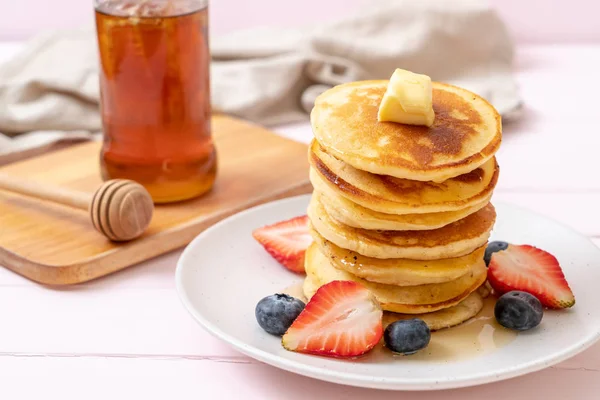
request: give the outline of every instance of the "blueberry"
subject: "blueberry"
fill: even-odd
[[[413,354],[424,348],[429,344],[431,336],[430,330],[427,324],[421,319],[415,318],[413,319],[396,321],[386,327],[384,334],[384,340],[387,347],[394,352],[401,353],[406,355]]]
[[[260,326],[267,332],[273,335],[279,336],[283,335],[305,307],[305,303],[293,297],[286,294],[274,294],[264,298],[257,303],[255,310],[255,316]]]
[[[532,329],[540,324],[543,316],[543,308],[541,302],[534,296],[528,293],[520,291],[511,291],[501,296],[495,306],[494,313],[497,321],[503,326],[510,329],[521,331]]]
[[[501,241],[493,241],[488,244],[488,245],[485,251],[484,258],[484,259],[486,266],[489,266],[490,261],[493,253],[507,249],[509,245],[507,242]]]

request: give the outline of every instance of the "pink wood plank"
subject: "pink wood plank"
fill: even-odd
[[[600,214],[597,210],[600,203],[600,193],[575,193],[577,194],[548,192],[531,193],[512,192],[505,190],[497,190],[493,196],[492,202],[497,201],[501,201],[523,207],[561,222],[581,233],[588,236],[600,235]]]
[[[0,351],[11,353],[103,354],[148,355],[213,355],[223,357],[239,357],[237,353],[204,331],[187,313],[172,289],[131,289],[107,290],[95,287],[86,287],[57,291],[33,285],[26,287],[5,287],[0,290],[0,317],[3,327],[0,331]]]
[[[595,17],[599,9],[597,3],[586,0],[573,0],[567,3],[559,0],[539,0],[524,2],[517,0],[493,0],[492,3],[518,43],[541,43],[591,41],[598,41],[600,38]],[[366,0],[331,0],[324,2],[316,0],[310,0],[284,6],[281,2],[273,0],[255,0],[251,2],[237,2],[233,0],[224,0],[211,3],[211,34],[218,35],[236,30],[268,25],[288,28],[328,21],[353,13]],[[4,20],[0,30],[0,39],[17,38],[25,39],[41,31],[51,29],[68,29],[93,26],[91,9],[92,3],[75,0],[54,0],[51,7],[45,0],[22,0],[17,3],[5,2],[1,3]],[[44,18],[47,14],[52,14],[52,18]],[[57,14],[54,10],[62,11]],[[30,10],[37,10],[33,14]]]
[[[189,357],[196,358],[206,356],[222,359],[247,359],[224,343],[212,337],[195,323],[186,313],[171,289],[138,289],[107,291],[85,288],[63,291],[51,291],[41,287],[7,287],[0,291],[1,316],[5,329],[0,330],[0,355],[103,355],[113,357]],[[584,357],[569,363],[600,368],[600,346],[594,346]]]
[[[600,135],[595,134],[593,126],[597,109],[594,92],[585,88],[599,87],[600,81],[596,72],[600,62],[600,46],[548,47],[521,48],[517,53],[517,76],[526,111],[520,121],[504,124],[503,146],[498,154],[501,172],[498,190],[505,189],[536,192],[542,189],[555,192],[574,191],[582,193],[600,190],[599,168],[596,149],[600,146]]]
[[[598,52],[599,45],[592,43],[585,44],[581,43],[574,43],[572,44],[557,44],[549,45],[520,46],[516,48],[515,71],[518,75],[533,79],[537,76],[538,72],[549,71],[560,73],[564,71],[570,71],[577,70],[584,74],[593,74],[594,69],[600,62],[600,52]],[[579,78],[582,75],[576,75],[575,79]],[[567,78],[562,81],[569,81]],[[571,82],[575,81],[571,78]]]
[[[198,360],[105,358],[99,357],[0,357],[0,373],[3,377],[1,391],[4,398],[14,399],[18,398],[29,399],[54,398],[51,394],[60,393],[60,399],[99,399],[120,398],[143,399],[243,399],[247,400],[280,399],[292,400],[317,399],[355,399],[384,400],[399,398],[406,400],[453,400],[476,399],[499,400],[563,399],[596,400],[600,389],[600,371],[596,369],[575,369],[551,368],[537,373],[503,382],[465,389],[435,392],[410,392],[400,393],[348,387],[319,381],[299,376],[262,364],[252,364]]]
[[[82,284],[76,286],[79,288],[85,288],[89,287],[98,288],[103,288],[107,290],[120,289],[126,289],[136,287],[164,289],[174,289],[175,285],[174,278],[174,272],[181,250],[178,250],[153,259],[146,262],[100,279]],[[4,268],[0,268],[0,286],[28,286],[37,285],[26,279]]]
[[[596,343],[595,345],[583,352],[557,365],[555,368],[574,370],[578,369],[585,370],[593,370],[600,371],[600,343]]]
[[[553,193],[569,192],[584,193],[600,193],[600,180],[597,175],[599,170],[596,149],[600,148],[600,135],[590,134],[591,126],[577,123],[555,123],[548,120],[542,122],[537,122],[528,127],[521,126],[511,131],[510,125],[504,130],[503,143],[497,157],[500,168],[500,178],[498,183],[497,190],[509,189],[525,193],[543,191]]]

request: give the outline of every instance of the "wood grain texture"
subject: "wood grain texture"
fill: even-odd
[[[213,119],[213,128],[219,159],[219,174],[212,192],[200,198],[170,205],[157,205],[151,225],[141,238],[124,244],[113,243],[95,231],[86,212],[0,190],[0,264],[39,283],[58,285],[79,283],[112,273],[187,244],[200,232],[225,217],[252,206],[276,199],[310,192],[312,189],[308,180],[307,149],[305,145],[282,138],[258,126],[228,117],[218,116]],[[31,181],[92,193],[101,183],[98,160],[100,144],[94,141],[2,167],[0,172]]]
[[[13,177],[6,174],[0,173],[0,190],[13,192],[43,200],[51,201],[57,203],[67,206],[86,210],[89,208],[92,197],[87,193],[70,190],[62,187],[42,185],[38,182],[31,182],[17,177]]]

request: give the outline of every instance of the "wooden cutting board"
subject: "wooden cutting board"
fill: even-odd
[[[250,207],[273,200],[310,192],[312,188],[308,180],[307,146],[278,136],[261,127],[225,116],[213,117],[213,131],[219,157],[218,176],[213,190],[208,195],[189,201],[167,205],[157,205],[149,230],[139,239],[123,244],[111,242],[94,230],[86,212],[25,197],[0,190],[0,265],[37,282],[54,285],[75,284],[106,275],[188,244],[199,233],[223,218]],[[100,183],[99,160],[100,142],[90,142],[2,167],[0,172],[31,181],[93,193]]]

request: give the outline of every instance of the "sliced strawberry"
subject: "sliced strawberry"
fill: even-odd
[[[493,254],[488,269],[488,279],[491,285],[498,294],[502,294],[514,290],[527,292],[537,297],[543,305],[549,308],[559,309],[572,307],[575,303],[575,298],[567,282],[557,259],[548,252],[529,245],[509,245],[507,249]]]
[[[294,272],[301,273],[305,272],[304,264],[305,252],[313,240],[309,233],[308,220],[308,216],[299,216],[290,220],[284,221],[257,229],[253,232],[253,236],[266,250],[271,256],[288,269]]]
[[[286,349],[303,353],[339,357],[353,357],[361,355],[372,349],[380,340],[383,334],[382,317],[382,310],[378,302],[364,286],[352,281],[332,281],[318,289],[301,313],[283,336],[282,343]]]

